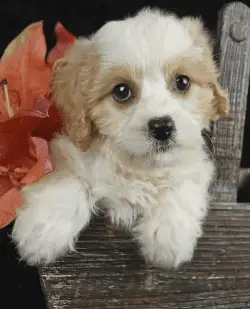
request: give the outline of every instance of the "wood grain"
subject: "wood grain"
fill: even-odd
[[[217,162],[217,178],[212,189],[214,196],[213,200],[219,202],[236,202],[237,198],[237,190],[239,178],[239,172],[243,142],[244,128],[250,72],[250,8],[241,2],[232,2],[224,7],[221,11],[218,22],[218,49],[220,63],[221,81],[222,85],[229,90],[230,100],[231,116],[220,119],[215,126],[215,154]],[[238,39],[243,37],[246,38],[241,41]]]
[[[118,230],[114,230],[105,219],[101,218],[93,222],[91,227],[83,233],[77,244],[77,253],[69,255],[62,260],[41,269],[41,276],[50,309],[92,309],[111,308],[115,309],[128,308],[134,309],[139,308],[147,309],[160,308],[182,309],[207,308],[228,308],[233,309],[250,308],[250,205],[242,204],[213,204],[206,222],[205,233],[199,242],[193,261],[185,265],[177,271],[166,271],[152,268],[146,265],[140,256],[136,245],[129,236]]]

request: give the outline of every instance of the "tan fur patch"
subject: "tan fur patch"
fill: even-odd
[[[87,40],[77,42],[66,56],[62,60],[62,64],[59,68],[55,68],[53,84],[53,93],[57,105],[62,111],[64,119],[65,130],[74,143],[83,150],[87,149],[91,143],[93,131],[93,124],[91,121],[89,114],[88,102],[91,97],[92,89],[95,78],[99,70],[99,56],[96,48]]]
[[[227,91],[222,87],[219,81],[219,75],[217,66],[214,60],[213,53],[213,42],[210,36],[204,27],[203,23],[197,18],[185,18],[184,20],[187,24],[188,29],[193,39],[196,46],[202,47],[203,51],[202,56],[203,54],[203,62],[206,68],[212,72],[214,77],[209,80],[210,86],[213,90],[214,98],[210,105],[212,105],[210,119],[212,120],[216,120],[222,115],[229,115],[229,95]]]
[[[171,90],[171,85],[173,85],[175,78],[179,75],[185,75],[189,77],[191,82],[191,88],[193,83],[201,88],[201,93],[203,93],[205,97],[201,98],[201,102],[205,104],[209,104],[209,106],[203,106],[202,109],[206,111],[206,117],[210,120],[217,120],[222,115],[228,115],[229,111],[229,99],[227,91],[223,89],[218,80],[219,76],[217,67],[213,57],[213,53],[212,42],[209,35],[205,29],[201,21],[197,18],[186,17],[182,20],[186,25],[193,40],[193,47],[197,47],[202,51],[202,55],[201,59],[196,59],[189,57],[180,57],[165,65],[165,75]],[[205,88],[210,88],[213,92],[213,98],[208,102],[211,96],[208,92],[204,91]],[[188,96],[190,95],[191,89],[185,93],[181,93],[175,92],[177,95]]]
[[[121,67],[114,67],[107,70],[98,76],[96,82],[95,80],[95,85],[94,90],[95,96],[93,93],[92,100],[96,102],[103,100],[112,94],[112,91],[115,86],[121,84],[127,84],[131,89],[133,97],[132,100],[139,100],[140,95],[141,91],[141,86],[142,72],[138,69],[134,67],[125,66]],[[128,100],[128,104],[130,103]]]
[[[165,73],[167,88],[175,94],[175,95],[188,97],[190,94],[191,87],[195,84],[201,87],[210,87],[211,82],[214,78],[214,72],[201,61],[198,61],[195,59],[187,57],[179,57],[166,64],[164,69]],[[188,77],[191,85],[190,89],[186,92],[180,92],[176,91],[174,87],[174,83],[176,79],[179,75],[184,75]]]

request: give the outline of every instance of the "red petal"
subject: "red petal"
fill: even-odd
[[[35,147],[36,151],[36,156],[37,162],[32,167],[24,178],[22,179],[21,184],[31,184],[39,180],[45,175],[49,173],[53,170],[52,164],[50,161],[49,156],[49,152],[48,143],[44,140],[40,138],[36,137],[31,137],[31,139]]]
[[[13,188],[13,185],[8,176],[0,176],[0,196],[4,195],[6,192]]]
[[[45,139],[49,142],[56,132],[60,132],[62,128],[62,119],[61,115],[59,111],[53,103],[48,97],[41,97],[37,99],[35,103],[34,108],[42,110],[42,106],[46,106],[46,112],[48,116],[42,120],[40,124],[37,128],[33,133],[34,134],[31,135],[40,137]]]
[[[30,27],[30,37],[26,43],[16,52],[11,57],[4,61],[0,62],[0,80],[7,79],[9,92],[17,93],[17,95],[20,99],[19,111],[31,110],[33,106],[34,100],[37,96],[41,96],[45,94],[49,91],[49,83],[51,79],[51,70],[44,60],[46,53],[46,45],[43,30],[43,22]],[[3,94],[2,89],[0,89],[1,94],[0,97],[0,113],[8,118],[6,115],[5,106],[5,97]]]
[[[15,219],[16,213],[16,208],[20,207],[22,203],[23,200],[21,195],[19,191],[15,188],[11,188],[10,190],[5,193],[5,194],[0,196],[0,228],[4,228],[6,226],[12,221]]]
[[[48,64],[52,67],[53,65],[58,59],[63,57],[64,55],[68,50],[75,42],[76,41],[76,37],[64,28],[62,24],[58,22],[56,25],[55,30],[56,35],[57,39],[57,43],[55,47],[51,50],[48,56]]]

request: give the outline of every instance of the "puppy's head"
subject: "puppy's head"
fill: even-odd
[[[65,116],[65,122],[68,133],[83,149],[87,149],[93,137],[93,133],[101,136],[110,141],[114,148],[118,149],[132,158],[136,158],[164,166],[169,163],[179,154],[202,147],[203,141],[201,134],[202,129],[207,128],[210,121],[228,113],[229,106],[227,92],[223,90],[218,81],[218,73],[213,58],[210,40],[200,20],[188,17],[181,19],[173,15],[147,9],[140,12],[135,16],[121,21],[110,22],[103,26],[98,32],[88,39],[79,39],[68,55],[62,61],[62,65],[56,71],[54,86],[54,91],[57,104],[62,108]]]

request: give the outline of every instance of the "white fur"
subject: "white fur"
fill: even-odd
[[[165,62],[166,57],[173,58],[186,53],[186,56],[194,56],[199,58],[201,51],[199,47],[195,48],[195,52],[189,47],[193,47],[193,40],[188,32],[185,21],[180,22],[178,18],[172,14],[167,16],[159,11],[152,11],[147,9],[140,11],[136,18],[132,17],[121,21],[112,21],[103,26],[97,33],[93,35],[92,40],[99,46],[102,53],[102,58],[107,66],[123,65],[136,65],[140,64],[143,68],[149,65],[153,71],[160,67],[159,66]],[[140,42],[138,43],[138,38]]]
[[[161,267],[176,267],[182,263],[191,259],[198,238],[201,234],[202,222],[206,214],[208,201],[207,191],[213,172],[213,166],[202,149],[204,142],[201,136],[201,130],[208,125],[197,111],[198,98],[194,96],[189,101],[173,96],[167,88],[162,69],[162,64],[180,54],[189,55],[199,58],[202,50],[193,46],[192,38],[188,33],[185,23],[171,15],[166,16],[145,10],[135,17],[121,21],[108,23],[90,39],[99,46],[102,57],[101,64],[103,70],[116,65],[132,64],[143,69],[142,91],[140,104],[136,104],[124,111],[117,110],[113,105],[104,104],[109,119],[116,119],[103,126],[100,132],[108,138],[99,151],[82,153],[64,136],[58,136],[52,143],[52,153],[55,159],[56,167],[53,173],[23,191],[24,204],[14,226],[13,237],[17,244],[21,256],[31,264],[51,261],[73,248],[75,240],[81,229],[87,226],[96,203],[105,197],[104,206],[111,218],[112,222],[133,230],[133,234],[140,244],[141,250],[147,261]],[[158,154],[153,152],[152,144],[145,132],[148,121],[152,118],[167,115],[172,116],[176,126],[176,143],[171,150]]]

